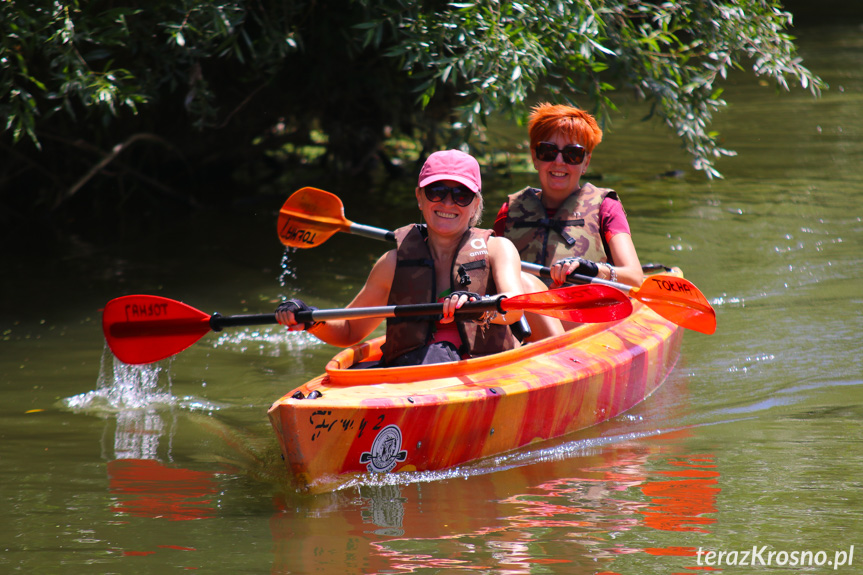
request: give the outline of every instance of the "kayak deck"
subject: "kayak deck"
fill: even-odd
[[[666,320],[637,301],[629,318],[610,323],[582,325],[567,333],[503,353],[446,364],[394,368],[348,369],[353,363],[380,358],[381,337],[341,351],[328,364],[325,372],[274,402],[268,414],[279,441],[282,454],[298,488],[314,492],[325,491],[355,475],[373,472],[428,471],[444,469],[587,428],[631,409],[661,385],[678,360],[683,329]]]

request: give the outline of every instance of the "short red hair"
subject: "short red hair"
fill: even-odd
[[[602,132],[593,116],[581,109],[566,105],[555,105],[548,103],[543,103],[532,108],[528,126],[531,150],[535,148],[539,142],[551,140],[555,134],[560,133],[572,140],[576,140],[582,144],[589,154],[602,141]]]

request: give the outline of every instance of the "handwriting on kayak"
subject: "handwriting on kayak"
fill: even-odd
[[[168,303],[160,303],[137,304],[136,303],[128,304],[124,308],[127,320],[129,321],[165,317],[168,313],[167,309]]]
[[[309,422],[314,430],[311,439],[313,441],[320,436],[322,431],[331,432],[334,428],[348,431],[355,428],[355,421],[352,419],[340,418],[328,419],[332,414],[332,410],[319,410],[314,412],[310,415]],[[372,426],[371,430],[378,430],[382,429],[385,418],[385,414],[380,414],[377,418],[377,422]],[[364,417],[359,424],[359,431],[357,438],[362,437],[364,431],[368,424]]]
[[[310,245],[314,245],[317,233],[309,230],[294,226],[292,220],[288,219],[278,235],[285,241],[294,242],[299,242]]]

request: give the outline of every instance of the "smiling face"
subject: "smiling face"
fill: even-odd
[[[567,197],[580,188],[580,178],[589,165],[591,154],[586,154],[584,159],[579,165],[572,165],[565,163],[561,154],[557,154],[554,161],[546,162],[536,159],[535,148],[531,152],[534,166],[538,173],[544,199],[558,205]],[[553,143],[560,149],[570,144],[584,145],[584,143],[567,137],[559,132],[557,132],[550,137],[544,140]]]
[[[430,201],[426,195],[423,188],[416,188],[416,197],[424,218],[430,229],[441,234],[463,234],[468,227],[475,224],[475,217],[481,209],[482,203],[479,195],[467,206],[459,206],[453,200],[450,192],[440,201]],[[450,187],[462,186],[459,182],[452,180],[442,180],[434,183],[441,183]]]

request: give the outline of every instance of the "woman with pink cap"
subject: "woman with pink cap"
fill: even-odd
[[[365,284],[347,308],[443,302],[442,317],[387,318],[386,341],[381,362],[385,367],[437,363],[503,351],[518,345],[508,325],[520,320],[522,312],[512,311],[506,314],[486,314],[468,319],[454,311],[469,301],[492,295],[514,296],[523,293],[520,271],[520,257],[513,243],[506,238],[495,237],[491,231],[476,228],[483,210],[480,169],[476,158],[457,150],[434,152],[426,161],[420,173],[415,196],[425,224],[412,224],[396,230],[397,248],[387,252],[376,262]],[[293,330],[306,330],[327,343],[344,347],[356,344],[368,336],[381,323],[381,318],[352,319],[311,324],[297,324],[294,312],[311,309],[299,299],[281,303],[276,312],[277,321]]]

